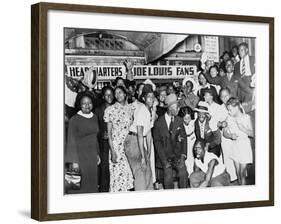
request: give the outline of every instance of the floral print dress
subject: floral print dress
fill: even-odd
[[[117,163],[113,163],[111,160],[111,154],[109,154],[109,159],[110,181],[110,192],[128,191],[134,187],[133,182],[134,182],[133,175],[124,150],[124,143],[129,131],[130,126],[132,122],[132,116],[134,112],[134,107],[128,104],[122,105],[117,102],[106,109],[104,113],[104,122],[112,122],[112,133],[113,149],[117,154]]]

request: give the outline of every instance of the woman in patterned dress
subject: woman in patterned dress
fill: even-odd
[[[126,138],[129,132],[129,128],[132,122],[132,116],[134,111],[132,106],[126,102],[126,91],[124,87],[118,85],[114,92],[116,100],[116,103],[110,106],[105,110],[104,115],[104,119],[107,124],[109,141],[110,149],[109,161],[110,177],[110,192],[128,191],[134,187],[132,182],[134,182],[132,172],[125,154],[124,147],[125,138]]]

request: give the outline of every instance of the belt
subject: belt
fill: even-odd
[[[130,131],[128,134],[128,135],[137,136],[137,133],[133,132]]]
[[[137,133],[133,132],[130,131],[128,134],[129,135],[138,137],[137,136],[139,135]],[[146,136],[142,136],[145,138],[146,138]]]

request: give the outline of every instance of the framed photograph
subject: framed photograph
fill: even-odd
[[[32,165],[32,194],[31,217],[39,221],[117,216],[266,206],[274,206],[274,18],[264,17],[126,8],[48,3],[39,3],[31,6],[32,28],[31,64],[32,78]]]

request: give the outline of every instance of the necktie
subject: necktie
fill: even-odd
[[[242,77],[245,76],[246,71],[245,60],[246,59],[242,59],[242,66],[241,73]]]
[[[171,121],[169,127],[169,133],[172,134],[173,124],[174,126],[174,117],[171,117]]]

